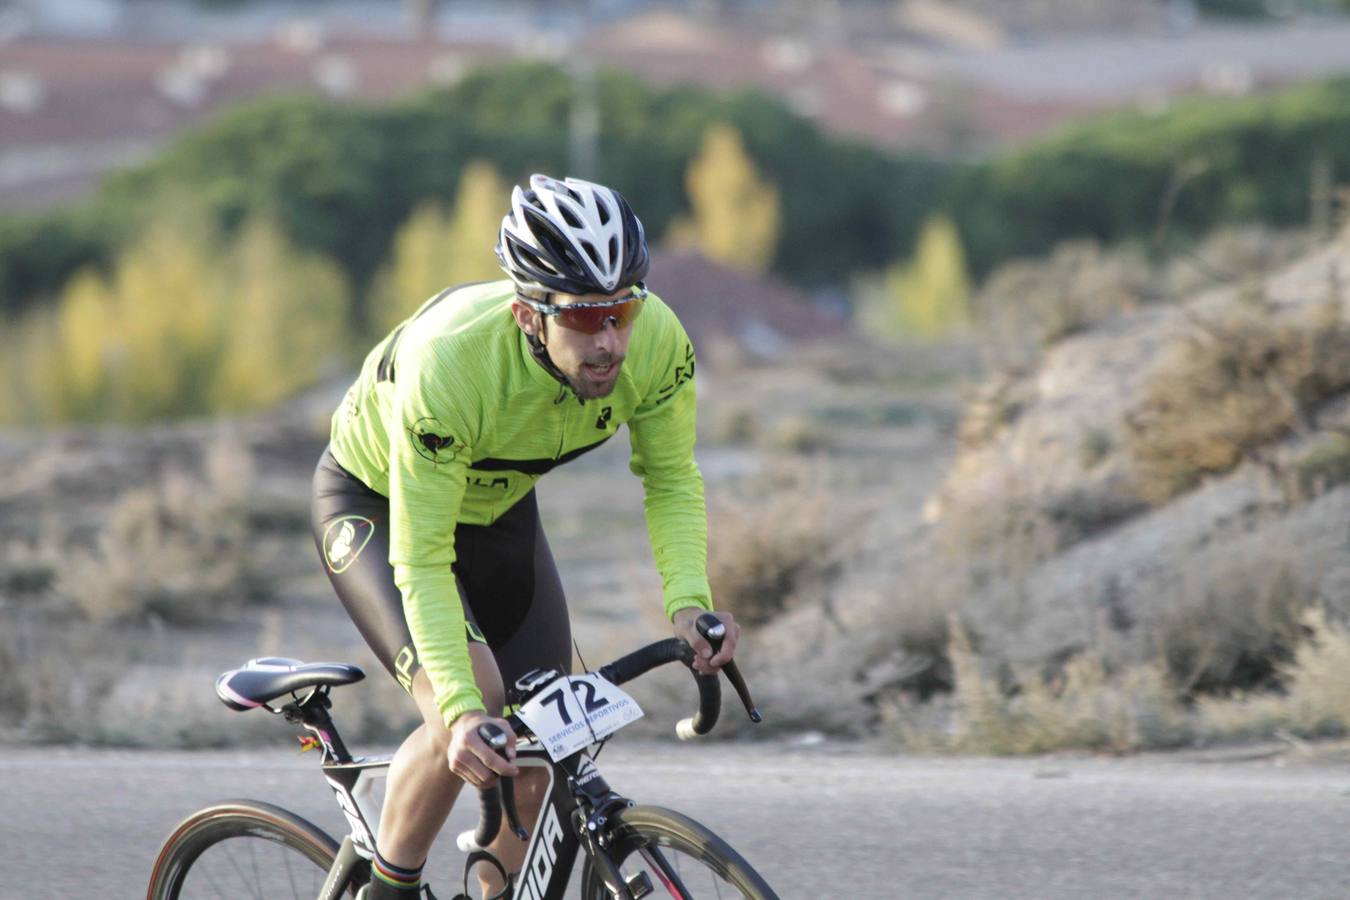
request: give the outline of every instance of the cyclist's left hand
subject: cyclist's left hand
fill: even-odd
[[[726,635],[720,650],[715,656],[708,641],[699,634],[694,622],[706,611],[697,607],[689,607],[677,611],[672,620],[676,636],[686,641],[695,650],[694,668],[697,673],[706,675],[713,674],[732,658],[740,635],[740,628],[730,612],[712,611],[726,626]]]

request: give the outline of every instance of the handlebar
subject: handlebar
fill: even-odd
[[[694,651],[683,639],[671,637],[651,644],[600,667],[596,672],[614,685],[621,685],[663,665],[677,661],[682,662],[694,675],[699,694],[698,708],[694,715],[677,723],[676,733],[683,741],[709,733],[719,720],[721,700],[720,682],[716,675],[701,675],[693,671]],[[501,778],[497,786],[480,791],[480,822],[473,837],[479,847],[486,847],[500,830],[502,807],[506,808],[509,827],[523,841],[528,834],[521,826],[516,812],[512,778]],[[756,707],[734,659],[721,667],[736,692],[752,722],[762,723],[762,716]],[[712,645],[715,654],[719,652],[726,634],[725,625],[713,614],[705,613],[696,620],[697,631]],[[493,723],[485,723],[478,728],[479,737],[495,751],[503,752],[507,744],[507,734]],[[517,736],[529,735],[529,729],[516,715],[509,715],[506,720]]]

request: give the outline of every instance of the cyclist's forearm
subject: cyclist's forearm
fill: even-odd
[[[483,697],[476,685],[466,642],[464,616],[454,577],[447,565],[443,572],[420,573],[412,566],[395,566],[395,577],[404,596],[404,612],[421,667],[425,670],[432,687],[437,707],[447,725],[466,711],[485,708]]]
[[[656,565],[662,579],[665,614],[670,617],[681,607],[696,606],[711,610],[711,593],[707,578],[707,525],[701,478],[694,468],[692,479],[673,490],[652,484],[648,478],[645,508],[650,540]]]

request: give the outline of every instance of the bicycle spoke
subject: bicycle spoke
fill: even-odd
[[[239,877],[240,882],[247,884],[247,877],[235,859],[233,853],[227,848],[224,852],[226,859]],[[250,888],[249,893],[252,900],[265,900],[260,895]]]
[[[257,863],[256,842],[248,841],[250,859],[254,875],[254,884],[261,886],[262,882],[261,876],[259,872]]]
[[[290,883],[293,897],[298,899],[301,896],[295,883],[293,872],[290,861],[289,855],[283,854],[283,861],[285,868],[288,882]]]
[[[211,871],[207,868],[206,873],[207,879],[215,890],[215,894],[222,898],[222,900],[228,900],[229,895],[222,890],[217,883]]]
[[[242,848],[239,840],[219,843],[205,853],[195,866],[183,897],[187,900],[199,898],[220,898],[224,900],[280,900],[283,896],[306,900],[317,895],[327,874],[325,869],[307,867],[309,875],[300,866],[300,858],[269,841],[249,837]],[[308,888],[301,888],[301,882],[308,882]]]

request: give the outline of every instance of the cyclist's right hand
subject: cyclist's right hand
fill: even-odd
[[[480,788],[491,787],[499,776],[513,777],[519,774],[519,768],[510,761],[515,755],[515,735],[506,720],[488,716],[483,710],[471,710],[460,715],[450,726],[451,738],[447,752],[447,759],[450,771],[473,786]],[[491,723],[504,731],[508,741],[504,756],[488,746],[478,734],[478,728],[485,723]]]

